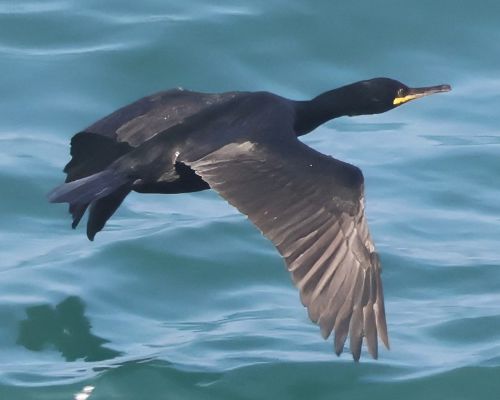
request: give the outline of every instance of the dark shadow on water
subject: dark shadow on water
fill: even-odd
[[[52,347],[61,352],[66,361],[74,361],[81,358],[87,361],[98,361],[110,359],[121,355],[121,353],[103,346],[108,341],[92,334],[90,321],[84,314],[85,306],[82,300],[74,295],[67,298],[55,306],[48,304],[33,306],[26,309],[27,319],[20,322],[17,343],[32,351],[40,351]]]

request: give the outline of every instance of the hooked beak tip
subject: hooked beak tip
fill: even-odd
[[[438,93],[448,92],[451,91],[451,86],[448,84],[441,84],[443,85],[438,85],[434,86],[411,89],[410,88],[409,94],[415,95],[419,97],[428,95]]]
[[[440,89],[439,92],[448,92],[452,90],[451,86],[448,84],[442,84],[444,85],[440,85]]]

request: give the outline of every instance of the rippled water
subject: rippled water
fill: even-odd
[[[86,385],[95,387],[90,399],[218,399],[319,398],[494,399],[500,391],[500,186],[497,175],[500,170],[500,76],[500,5],[497,1],[383,2],[278,1],[138,1],[42,1],[0,1],[0,274],[0,399],[70,399]],[[320,150],[362,167],[366,178],[368,220],[383,263],[391,351],[382,351],[377,362],[365,355],[357,365],[347,353],[337,358],[307,316],[276,251],[247,220],[212,192],[175,196],[131,195],[94,243],[87,242],[82,228],[72,232],[65,207],[47,204],[45,194],[63,179],[61,169],[68,159],[68,141],[75,132],[127,102],[160,89],[181,86],[201,91],[270,90],[292,98],[308,98],[344,83],[376,76],[390,76],[415,86],[450,82],[453,92],[423,100],[382,115],[339,119],[318,129],[304,141]]]

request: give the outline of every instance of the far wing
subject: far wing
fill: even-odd
[[[167,131],[171,128],[181,124],[194,115],[230,100],[237,96],[239,92],[231,92],[216,94],[193,92],[180,89],[174,89],[147,96],[121,108],[74,135],[71,141],[71,159],[63,170],[67,174],[65,182],[69,182],[89,176],[102,170],[125,154],[156,136]],[[93,205],[89,227],[95,225],[89,237],[93,237],[96,232],[101,229],[104,222],[115,212],[129,191],[120,191],[100,200]],[[88,206],[84,204],[70,206],[69,210],[73,217],[73,229],[77,226]],[[151,189],[161,192],[162,186]]]
[[[117,110],[73,136],[71,140],[71,161],[65,166],[64,171],[67,175],[66,182],[82,178],[98,172],[105,168],[120,157],[160,134],[166,135],[169,128],[180,125],[193,116],[232,99],[242,93],[234,92],[215,94],[187,91],[180,89],[173,89],[154,94],[140,99]]]
[[[223,103],[236,97],[240,92],[212,93],[195,92],[181,89],[171,89],[142,98],[117,110],[88,127],[83,132],[97,134],[112,138],[117,142],[124,142],[131,146],[136,147],[160,133],[183,122],[189,117],[218,104]]]
[[[341,354],[347,337],[350,332],[350,347],[354,358],[359,360],[363,337],[366,337],[369,352],[376,358],[378,353],[377,334],[388,348],[388,340],[385,316],[380,263],[368,230],[364,213],[363,178],[360,170],[356,167],[324,155],[312,149],[294,137],[279,143],[254,143],[249,141],[229,144],[199,159],[184,161],[225,199],[248,217],[277,248],[283,257],[312,320],[320,326],[322,334],[326,339],[333,330],[335,334],[334,344],[336,353]]]

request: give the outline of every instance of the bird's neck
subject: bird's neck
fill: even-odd
[[[348,86],[344,86],[321,94],[313,99],[308,101],[295,101],[295,108],[296,113],[295,124],[295,130],[298,136],[309,133],[317,127],[330,120],[339,117],[353,114],[352,96],[350,96]]]

